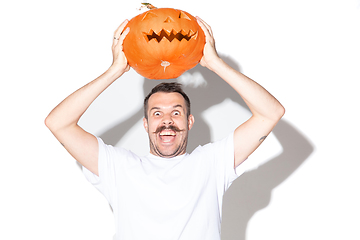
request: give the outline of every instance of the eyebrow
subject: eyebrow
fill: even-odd
[[[184,107],[180,104],[176,104],[178,105],[174,105],[173,108],[180,108],[178,107],[182,108]],[[150,109],[150,113],[152,110],[160,110],[160,107],[154,107]]]
[[[178,107],[182,108],[184,107],[180,104],[176,104],[178,105],[173,106],[173,108],[178,108]]]

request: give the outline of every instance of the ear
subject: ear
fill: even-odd
[[[188,118],[188,129],[189,131],[192,127],[195,121],[194,117],[191,113]]]
[[[148,122],[146,118],[144,116],[143,121],[143,125],[146,131],[147,133],[148,131]]]

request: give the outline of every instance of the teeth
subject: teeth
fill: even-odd
[[[175,39],[179,40],[177,41],[181,41],[184,39],[188,41],[193,38],[196,39],[197,37],[198,32],[194,32],[191,30],[190,29],[187,33],[186,31],[182,29],[178,32],[173,29],[172,31],[162,29],[161,31],[157,33],[152,30],[151,30],[147,33],[148,32],[143,32],[143,34],[147,42],[148,42],[153,39],[156,39],[157,42],[161,42],[163,39],[164,38],[170,41],[171,42]]]
[[[175,132],[171,131],[164,131],[160,133],[160,136],[168,135],[175,136],[176,135]]]

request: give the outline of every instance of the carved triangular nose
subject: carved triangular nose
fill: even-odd
[[[167,17],[165,21],[163,22],[166,23],[174,22],[174,21],[171,17]]]

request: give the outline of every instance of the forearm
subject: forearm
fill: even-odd
[[[282,105],[278,102],[278,100],[274,97],[265,89],[260,85],[251,79],[227,65],[222,59],[218,58],[211,63],[209,63],[209,68],[213,71],[229,84],[243,99],[249,108],[253,115],[253,116],[257,116],[271,120],[278,121],[282,117],[284,113],[284,109]]]
[[[113,62],[110,68],[102,75],[76,91],[65,99],[56,107],[53,110],[48,116],[45,121],[46,126],[55,134],[54,132],[58,130],[73,126],[76,126],[80,118],[93,101],[110,85],[130,68],[124,53],[123,52],[123,41],[130,29],[128,28],[124,31],[123,31],[128,21],[126,19],[117,29],[114,34],[112,49],[113,57]]]
[[[119,77],[123,74],[111,68],[110,67],[107,71],[97,78],[76,91],[63,100],[63,101],[52,110],[48,116],[45,121],[47,127],[53,132],[60,130],[67,127],[76,126],[80,118],[95,99],[109,86]]]

